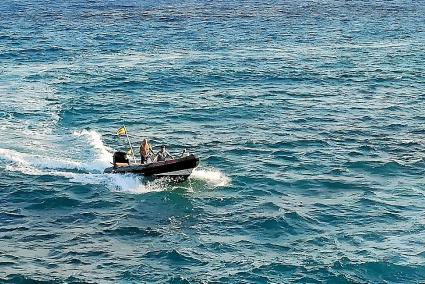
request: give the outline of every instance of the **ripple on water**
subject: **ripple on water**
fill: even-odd
[[[82,203],[79,200],[65,196],[56,196],[54,197],[48,198],[40,200],[34,200],[38,203],[34,203],[28,206],[26,206],[26,209],[39,210],[47,210],[53,209],[72,208],[77,207]]]
[[[350,276],[358,281],[365,281],[365,280],[377,282],[388,282],[386,281],[402,283],[414,281],[415,282],[419,279],[424,279],[425,275],[425,268],[415,265],[411,266],[394,264],[390,262],[382,261],[358,262],[353,262],[346,258],[337,261],[333,264],[332,269],[338,272],[342,272],[345,274]]]
[[[55,239],[61,236],[59,234],[51,233],[45,233],[43,234],[34,234],[25,236],[21,238],[21,241],[25,242],[40,241],[47,241]]]
[[[145,253],[143,257],[149,259],[160,259],[164,260],[169,261],[178,265],[195,265],[199,266],[199,265],[203,266],[208,264],[208,262],[206,261],[201,260],[193,256],[186,252],[180,252],[174,249],[170,250],[164,250],[150,251],[146,253]]]
[[[306,218],[302,216],[295,212],[288,212],[281,216],[263,216],[265,215],[252,216],[242,224],[247,230],[254,230],[260,232],[265,235],[274,236],[297,235],[302,234],[306,232],[315,232],[320,231],[317,227],[316,229],[317,222]]]
[[[4,137],[0,142],[0,249],[0,283],[101,283],[140,282],[205,283],[416,283],[424,279],[424,229],[425,195],[423,63],[425,5],[420,1],[235,1],[92,1],[3,1],[0,7],[0,59],[0,130]],[[200,156],[201,162],[189,180],[177,185],[149,181],[130,175],[105,175],[102,170],[110,165],[113,150],[128,150],[127,141],[112,135],[124,122],[135,147],[143,137],[149,138],[156,152],[162,143],[175,155],[184,147]]]
[[[103,233],[114,236],[128,236],[141,238],[146,237],[159,237],[163,234],[160,231],[153,229],[149,227],[145,228],[143,228],[132,226],[119,226],[119,227],[112,229],[105,229]]]
[[[345,167],[352,170],[356,170],[365,171],[370,173],[384,176],[406,174],[411,170],[411,165],[403,165],[396,161],[390,161],[386,162],[382,161],[354,161],[345,163]]]
[[[88,223],[97,219],[98,217],[96,213],[90,212],[81,212],[73,214],[59,217],[54,222],[58,224],[68,223],[69,224],[75,224],[79,223],[83,224]]]
[[[12,223],[21,222],[24,217],[25,219],[25,215],[20,214],[20,210],[15,210],[7,212],[4,211],[0,212],[0,223],[3,224],[8,224]]]

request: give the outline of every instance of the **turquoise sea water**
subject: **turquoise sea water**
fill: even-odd
[[[67,1],[7,0],[0,4],[0,180],[0,282],[21,283],[67,282],[116,283],[418,283],[425,281],[425,91],[425,6],[423,1],[125,1],[75,0]],[[109,164],[113,150],[125,149],[125,142],[110,135],[124,124],[129,128],[134,143],[147,136],[154,145],[167,144],[171,152],[178,153],[184,147],[200,156],[202,162],[189,181],[177,184],[134,177],[101,174]]]

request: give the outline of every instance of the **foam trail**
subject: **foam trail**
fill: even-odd
[[[83,184],[104,185],[112,190],[138,194],[139,193],[165,191],[169,186],[165,180],[155,180],[151,182],[147,182],[134,175],[119,175],[103,174],[104,168],[110,166],[113,149],[104,145],[100,134],[93,130],[83,130],[72,133],[78,137],[83,137],[94,150],[94,159],[89,161],[74,161],[65,159],[48,157],[37,155],[32,155],[18,152],[14,150],[0,148],[0,159],[12,162],[12,164],[6,165],[5,170],[19,172],[30,175],[45,175],[65,177],[72,182]],[[201,180],[214,187],[226,186],[230,184],[230,179],[221,172],[213,168],[201,169],[194,169],[190,179]],[[81,172],[72,172],[72,170],[77,170]]]
[[[152,192],[158,192],[163,191],[167,189],[167,183],[163,180],[155,180],[151,182],[150,181],[146,182],[142,182],[142,180],[138,177],[130,174],[128,175],[123,175],[109,174],[109,179],[110,185],[112,185],[116,188],[112,188],[112,190],[123,192],[136,194]]]
[[[73,134],[78,137],[85,137],[90,145],[95,149],[97,155],[97,159],[92,162],[87,164],[87,168],[95,169],[102,172],[104,168],[109,167],[112,160],[112,155],[113,149],[104,145],[100,134],[93,130],[87,131],[89,130],[83,130],[81,131],[75,131]]]
[[[84,130],[80,132],[74,132],[74,135],[86,138],[88,143],[95,149],[95,158],[87,162],[79,161],[75,161],[58,157],[56,158],[39,155],[32,155],[20,152],[10,149],[6,149],[0,148],[0,159],[13,163],[13,165],[7,165],[5,169],[12,171],[20,171],[26,174],[34,175],[51,174],[55,171],[41,171],[45,169],[51,169],[56,170],[60,169],[84,171],[102,173],[104,169],[109,166],[112,159],[111,149],[103,144],[100,134],[95,131],[90,131]]]
[[[143,181],[136,176],[130,175],[121,175],[97,173],[80,173],[70,172],[52,169],[42,169],[36,168],[26,163],[20,163],[22,164],[6,165],[5,170],[13,172],[19,172],[27,175],[38,176],[50,176],[63,177],[69,179],[70,182],[87,185],[103,185],[110,189],[110,190],[129,193],[138,194],[150,192],[157,192],[166,190],[166,184],[156,181],[143,183]]]
[[[7,149],[0,149],[0,156],[3,160],[4,159],[17,163],[22,164],[27,164],[27,162],[23,156],[25,155],[20,153],[19,153],[16,151],[11,150]]]
[[[27,165],[17,165],[19,166],[6,165],[5,169],[8,171],[15,172],[20,172],[29,175],[43,175],[43,171],[37,169],[29,166]]]
[[[57,176],[61,176],[64,177],[69,178],[70,182],[82,184],[97,185],[103,185],[113,191],[131,193],[137,194],[151,192],[156,192],[165,190],[165,188],[162,184],[153,182],[144,184],[143,181],[136,176],[132,175],[99,174],[88,173],[88,174],[81,173],[59,172],[50,172],[46,174]]]
[[[204,169],[196,168],[192,173],[190,177],[192,179],[202,180],[213,186],[217,187],[228,186],[231,182],[230,178],[218,170],[211,168]]]
[[[13,150],[0,148],[0,158],[14,163],[20,166],[32,167],[44,169],[75,169],[79,170],[84,168],[84,165],[82,163],[74,161],[61,159],[45,158],[40,156],[21,153]]]
[[[71,182],[82,184],[103,185],[113,191],[120,192],[130,193],[135,194],[141,194],[151,192],[158,192],[163,191],[167,189],[167,184],[163,181],[159,180],[155,180],[151,182],[143,182],[143,180],[137,176],[129,174],[128,175],[114,174],[86,174],[63,172],[52,173],[52,174],[62,176],[69,178]]]

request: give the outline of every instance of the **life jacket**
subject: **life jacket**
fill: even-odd
[[[147,157],[149,154],[151,147],[149,144],[150,143],[145,143],[147,144],[142,144],[140,147],[140,153],[143,157]]]

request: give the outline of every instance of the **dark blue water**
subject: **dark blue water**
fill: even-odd
[[[2,1],[0,5],[0,151],[0,282],[27,283],[34,281],[112,283],[418,283],[425,281],[425,110],[425,6],[423,1],[82,1],[23,1]],[[201,164],[188,181],[177,184],[134,177],[102,174],[115,149],[127,150],[125,142],[110,135],[125,123],[135,144],[146,136],[158,151],[159,144],[167,144],[173,154],[185,148],[201,157]]]

